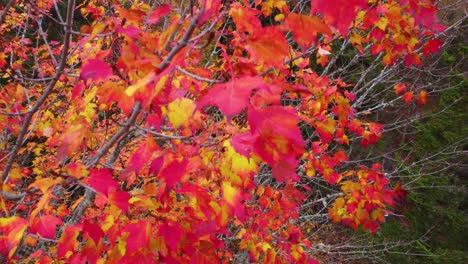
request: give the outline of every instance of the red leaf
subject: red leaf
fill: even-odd
[[[272,106],[259,109],[249,108],[248,113],[248,121],[253,133],[258,136],[255,141],[253,151],[268,163],[271,165],[284,158],[291,157],[295,158],[303,154],[304,149],[303,147],[304,143],[298,125],[299,121],[299,117],[292,111],[290,111],[286,108],[278,106]]]
[[[150,249],[150,241],[151,233],[150,224],[146,221],[143,220],[133,224],[128,224],[125,228],[123,232],[129,233],[127,240],[127,244],[126,248],[128,253],[136,252],[143,248]]]
[[[428,56],[431,53],[436,53],[438,52],[440,48],[443,43],[441,40],[435,39],[431,39],[433,40],[429,40],[423,48],[423,52],[424,56]]]
[[[266,84],[261,77],[242,77],[241,78],[235,79],[227,83],[219,84],[215,85],[199,102],[198,106],[201,107],[208,105],[216,105],[222,113],[226,115],[228,118],[238,113],[248,105],[250,95],[254,89],[260,89],[265,87]]]
[[[81,68],[80,77],[81,80],[83,80],[87,81],[88,79],[99,80],[107,80],[113,73],[112,68],[105,62],[101,60],[97,59],[88,59]]]
[[[150,166],[150,173],[154,175],[158,175],[163,165],[164,161],[164,157],[162,155],[161,157],[157,157],[157,158],[153,160]]]
[[[231,182],[223,181],[222,184],[223,197],[226,202],[233,211],[234,211],[234,215],[238,217],[241,220],[243,220],[245,215],[245,209],[243,205],[243,194],[241,190],[236,186],[232,186]]]
[[[206,20],[210,18],[212,16],[216,18],[218,18],[220,6],[221,4],[221,0],[202,0],[201,5],[203,5],[203,15],[201,15],[199,19],[198,24],[201,25],[206,22]]]
[[[61,225],[64,223],[60,219],[54,216],[50,215],[46,215],[39,218],[37,218],[33,220],[34,222],[32,227],[31,227],[33,231],[31,232],[37,232],[40,236],[45,238],[52,239],[55,237],[56,229],[57,225]]]
[[[356,17],[358,10],[368,7],[367,0],[349,0],[345,1],[339,0],[315,0],[311,2],[311,14],[316,12],[322,14],[323,17],[326,23],[330,24],[337,28],[340,33],[344,36],[347,35],[352,22]]]
[[[75,252],[79,244],[77,237],[79,234],[79,228],[75,226],[67,226],[63,232],[63,233],[58,242],[57,249],[57,257],[60,258],[67,256],[68,258],[68,254]]]
[[[368,230],[375,234],[376,232],[377,234],[378,223],[374,220],[369,220],[365,222],[363,226],[365,230]]]
[[[252,147],[254,143],[258,136],[251,133],[247,132],[235,135],[231,140],[231,144],[236,152],[246,157],[250,157],[250,154],[252,150]]]
[[[402,96],[403,100],[407,103],[405,104],[410,104],[414,96],[414,94],[411,90],[410,92],[407,92]]]
[[[148,21],[147,19],[147,24],[151,25],[153,24],[157,24],[159,21],[159,19],[169,14],[171,10],[171,5],[169,4],[164,4],[166,5],[161,5],[156,8],[149,16]]]
[[[84,245],[81,249],[80,254],[76,256],[79,257],[79,261],[78,259],[69,261],[72,262],[77,263],[75,262],[84,263],[97,263],[100,253],[100,247],[97,247],[95,243],[91,240],[87,240]]]
[[[159,171],[158,177],[159,177],[165,181],[168,187],[172,188],[175,184],[179,183],[184,175],[187,173],[187,169],[188,161],[185,159],[181,161],[172,159],[171,157],[167,156],[165,156],[164,164],[163,168]]]
[[[95,243],[97,245],[101,239],[102,238],[104,237],[104,233],[100,226],[98,224],[87,221],[83,225],[83,232],[89,236]]]
[[[260,20],[255,16],[260,13],[257,9],[247,8],[243,7],[240,3],[237,2],[232,4],[232,7],[230,11],[230,14],[236,26],[236,31],[240,33],[246,32],[253,36],[255,32],[262,28]]]
[[[176,250],[179,243],[182,238],[182,234],[184,234],[185,233],[183,228],[178,223],[171,221],[169,221],[165,223],[159,228],[158,234],[163,237],[166,242],[167,245],[170,250],[174,251]]]
[[[334,160],[338,163],[340,163],[348,160],[348,159],[344,151],[337,151],[334,155]]]
[[[148,164],[153,153],[159,149],[156,143],[152,137],[147,137],[147,139],[141,143],[137,150],[133,153],[129,160],[127,168],[125,170],[124,174],[130,173],[131,172],[135,172],[135,174],[139,174],[140,171]]]
[[[76,83],[72,90],[71,97],[72,99],[81,98],[84,90],[85,90],[86,86],[83,82],[80,82]]]
[[[88,184],[97,191],[107,196],[108,196],[110,192],[112,192],[120,187],[116,180],[113,179],[110,169],[93,169],[89,171],[90,177],[88,183]]]
[[[111,193],[110,193],[108,197],[109,203],[116,206],[126,213],[128,210],[129,205],[128,200],[132,197],[127,192],[119,190],[116,191]]]
[[[404,64],[408,67],[412,65],[422,65],[422,63],[420,59],[420,55],[415,53],[411,53],[406,55],[404,60]]]
[[[396,197],[394,197],[398,200],[402,201],[404,198],[408,193],[408,191],[404,190],[399,182],[395,187],[394,190]]]
[[[394,87],[396,95],[399,95],[405,92],[406,92],[406,85],[401,83],[399,83],[394,86]]]
[[[344,92],[345,97],[351,101],[355,101],[356,100],[356,96],[354,94],[347,91]]]
[[[300,179],[296,173],[296,169],[299,164],[299,162],[297,159],[293,158],[288,160],[283,159],[273,165],[272,166],[272,174],[277,181],[282,182],[288,182],[286,183],[298,181]]]

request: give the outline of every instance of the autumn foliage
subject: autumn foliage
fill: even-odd
[[[355,96],[348,91],[352,84],[320,74],[317,69],[325,67],[335,51],[334,43],[349,40],[360,53],[371,53],[386,66],[402,59],[407,66],[422,64],[422,57],[438,51],[441,42],[434,37],[444,28],[435,19],[436,9],[431,0],[314,0],[300,7],[298,1],[269,0],[241,1],[206,0],[202,1],[113,1],[95,0],[83,1],[17,0],[0,7],[0,126],[2,132],[0,146],[0,170],[2,174],[0,205],[0,254],[9,262],[27,259],[45,263],[57,260],[69,263],[234,263],[238,252],[247,252],[250,261],[264,263],[317,263],[307,250],[313,243],[303,233],[299,207],[314,194],[314,188],[302,180],[311,176],[323,179],[323,184],[342,191],[329,207],[329,217],[348,226],[376,232],[386,213],[405,192],[390,182],[379,163],[349,167],[345,151],[351,140],[359,140],[362,146],[376,143],[381,135],[381,125],[358,118],[353,107]],[[402,83],[395,86],[395,93],[408,103],[427,103],[426,92],[415,94]]]

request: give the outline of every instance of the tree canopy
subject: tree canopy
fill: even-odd
[[[330,218],[333,222],[374,233],[407,193],[397,179],[390,179],[384,164],[355,159],[356,149],[376,144],[385,128],[371,117],[383,107],[398,102],[405,107],[425,105],[432,90],[416,86],[404,78],[385,79],[398,64],[417,69],[443,45],[441,35],[447,29],[436,18],[437,9],[432,0],[324,0],[302,1],[268,0],[237,1],[67,0],[7,0],[0,4],[0,170],[2,174],[0,202],[0,253],[6,261],[34,260],[44,264],[54,260],[69,263],[240,263],[244,261],[263,263],[319,263],[311,250],[321,243],[308,236],[306,210],[314,211],[314,217]],[[348,52],[356,56],[337,56]]]

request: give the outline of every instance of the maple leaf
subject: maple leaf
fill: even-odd
[[[177,249],[178,245],[182,238],[184,231],[183,227],[179,224],[173,221],[166,221],[163,225],[159,227],[158,234],[163,237],[166,242],[166,243],[170,250],[174,251]]]
[[[76,226],[66,226],[57,244],[57,257],[60,258],[64,257],[68,258],[76,252],[76,250],[79,244],[79,242],[77,238],[79,234],[80,228]]]
[[[142,169],[147,165],[152,156],[159,148],[156,143],[152,137],[147,137],[145,141],[142,142],[136,151],[132,154],[130,158],[127,166],[124,172],[121,174],[120,179],[123,179],[127,181],[127,185],[131,185],[135,179],[130,176],[131,173],[139,174]]]
[[[138,91],[144,90],[146,86],[153,82],[155,80],[156,76],[155,72],[153,71],[151,71],[144,77],[140,79],[134,84],[129,86],[125,91],[126,95],[131,96],[132,96]]]
[[[2,52],[0,52],[0,68],[3,68],[6,64],[7,66],[6,58],[8,57]]]
[[[399,83],[394,86],[394,87],[396,95],[399,95],[406,92],[407,88],[406,90],[406,85],[401,83]]]
[[[203,11],[204,11],[200,16],[198,23],[201,24],[205,22],[211,17],[218,18],[219,14],[219,10],[221,5],[221,0],[202,0],[202,4],[204,7]]]
[[[0,252],[5,256],[9,258],[13,257],[27,227],[27,221],[19,216],[11,216],[13,217],[0,218]]]
[[[431,39],[433,40],[429,40],[423,47],[423,52],[424,56],[427,56],[432,53],[436,53],[438,52],[440,48],[443,43],[441,40],[435,39]]]
[[[175,184],[179,183],[184,175],[186,175],[188,167],[188,160],[186,159],[179,160],[175,159],[175,157],[168,156],[164,156],[164,164],[158,174],[158,178],[163,179],[166,183],[169,188],[173,188]]]
[[[53,186],[63,181],[63,179],[61,178],[45,178],[41,179],[38,179],[28,186],[28,188],[37,188],[44,194]]]
[[[365,222],[363,226],[365,230],[368,230],[375,234],[377,233],[378,223],[374,220],[369,220]]]
[[[300,156],[303,152],[303,146],[304,142],[301,135],[298,125],[299,121],[299,117],[289,109],[278,106],[270,106],[259,109],[249,108],[248,113],[248,121],[250,126],[253,131],[252,136],[256,138],[253,149],[255,153],[262,157],[265,161],[271,165],[278,161],[284,157],[291,156],[295,157]]]
[[[214,105],[218,107],[222,113],[226,115],[229,118],[238,113],[248,105],[250,96],[254,89],[261,89],[265,88],[267,84],[259,77],[242,77],[231,80],[229,83],[218,84],[214,85],[210,90],[198,103],[198,107],[203,107],[209,105]]]
[[[167,115],[169,120],[175,128],[182,126],[186,126],[186,127],[190,124],[190,120],[194,112],[196,107],[195,103],[191,100],[187,98],[179,98],[171,102],[167,107]]]
[[[80,163],[70,163],[65,166],[66,173],[71,176],[75,178],[80,179],[84,177],[88,176],[88,171],[84,165]]]
[[[104,233],[99,224],[90,222],[91,221],[85,221],[87,222],[83,223],[83,227],[82,229],[84,233],[85,234],[91,238],[94,242],[97,245],[102,238],[104,237]]]
[[[419,106],[424,105],[426,104],[428,99],[427,98],[427,91],[423,90],[421,90],[417,97],[417,101]]]
[[[131,111],[133,107],[135,99],[131,96],[127,96],[125,87],[121,86],[117,86],[111,82],[107,82],[101,85],[96,94],[102,104],[112,105],[116,101],[120,109],[128,116],[130,116]]]
[[[366,0],[351,0],[347,1],[335,0],[315,0],[311,2],[311,14],[315,13],[320,13],[328,24],[333,25],[343,36],[347,35],[352,22],[356,17],[357,14],[360,9],[364,9],[368,7]]]
[[[76,256],[80,258],[80,259],[73,262],[88,263],[97,263],[101,250],[96,244],[93,240],[86,240],[85,244],[84,245],[81,249],[79,256]]]
[[[247,40],[246,50],[250,53],[252,59],[258,62],[263,63],[269,66],[282,67],[285,61],[289,54],[289,46],[284,34],[278,27],[273,26],[269,26],[262,29],[257,35],[253,36]]]
[[[243,199],[241,190],[237,187],[233,186],[232,185],[231,183],[227,181],[223,181],[221,185],[222,190],[224,199],[229,206],[229,207],[233,209],[235,214],[238,218],[242,220],[243,219],[245,215],[245,211],[244,207],[242,203],[242,199]]]
[[[254,35],[262,26],[260,20],[255,16],[261,13],[258,10],[250,8],[244,8],[239,2],[234,2],[230,10],[230,14],[236,26],[237,32],[246,32],[250,35]]]
[[[58,141],[61,143],[57,149],[57,158],[60,160],[68,156],[70,156],[81,146],[83,142],[82,140],[86,135],[89,131],[89,123],[84,116],[78,116],[67,128],[62,134],[58,136]]]
[[[95,80],[102,80],[104,81],[108,79],[113,73],[113,71],[111,67],[105,62],[101,60],[97,59],[88,59],[83,65],[81,68],[80,77],[80,79],[86,81],[90,79]]]
[[[335,131],[336,127],[336,121],[330,118],[326,118],[325,120],[317,122],[315,125],[317,130],[316,130],[319,135],[321,140],[323,144],[327,144],[331,142],[333,138],[333,135]]]
[[[59,226],[63,224],[62,220],[54,216],[50,215],[45,215],[38,218],[33,219],[32,222],[29,232],[38,234],[42,237],[50,239],[54,239],[56,231],[56,228],[59,224]]]
[[[156,24],[159,22],[160,18],[161,18],[169,14],[171,10],[172,6],[169,4],[163,4],[154,9],[148,17],[147,21],[146,21],[148,25]]]
[[[414,96],[414,92],[411,91],[409,92],[404,93],[402,97],[403,99],[406,103],[406,104],[410,104]]]
[[[88,184],[97,191],[107,196],[109,195],[109,193],[114,191],[115,190],[120,188],[120,187],[116,180],[112,177],[111,170],[109,169],[91,169],[89,172],[90,176],[89,177]]]
[[[131,198],[130,194],[124,191],[118,189],[118,190],[110,192],[108,196],[108,200],[110,204],[114,205],[120,209],[124,212],[127,213],[130,205],[129,203],[129,199]]]
[[[404,59],[404,64],[408,67],[410,67],[412,65],[422,65],[422,63],[420,59],[420,55],[415,53],[409,53],[411,54],[407,54]]]
[[[316,41],[318,34],[324,34],[331,38],[332,33],[328,26],[319,18],[315,16],[307,16],[299,14],[294,13],[290,13],[287,17],[284,25],[286,29],[292,32],[296,41],[301,47],[304,52]]]
[[[126,225],[123,231],[129,234],[126,247],[127,252],[137,252],[143,248],[150,248],[151,227],[149,221],[141,220],[136,223]]]

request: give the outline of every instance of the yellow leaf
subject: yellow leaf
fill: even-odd
[[[388,18],[384,17],[380,17],[378,21],[376,26],[383,31],[385,31],[387,26],[389,22]]]
[[[189,124],[190,116],[191,118],[196,106],[193,101],[187,98],[179,98],[171,102],[167,107],[167,113],[169,121],[172,123],[175,128],[177,128],[183,125],[186,126]]]
[[[285,16],[284,14],[279,14],[275,16],[274,19],[274,20],[278,22],[284,20]]]
[[[236,152],[229,142],[225,141],[223,145],[226,149],[226,150],[225,154],[227,159],[230,161],[232,170],[234,172],[248,172],[253,171],[256,169],[256,165],[253,159],[248,159],[244,156]]]
[[[240,194],[239,190],[231,185],[231,183],[229,182],[224,181],[222,184],[222,186],[223,194],[224,198],[229,205],[234,206],[236,205],[236,202]]]
[[[155,77],[155,74],[152,70],[151,72],[147,74],[144,78],[140,79],[137,83],[130,86],[126,89],[125,93],[129,96],[133,96],[135,92],[143,88],[152,81],[153,81]]]
[[[103,223],[101,223],[101,227],[104,232],[108,232],[106,231],[110,229],[110,227],[112,227],[114,223],[114,217],[112,215],[108,215],[105,219]]]
[[[118,238],[118,242],[117,246],[120,254],[120,256],[124,256],[126,252],[126,250],[127,242],[121,238]]]
[[[104,30],[107,26],[107,24],[105,23],[97,23],[93,28],[92,33],[91,31],[90,39],[92,39],[99,34],[104,31]]]
[[[42,179],[36,180],[35,182],[30,185],[29,184],[29,188],[37,187],[42,193],[46,193],[52,186],[62,181],[62,178],[58,178],[54,179],[50,178],[44,178]]]

